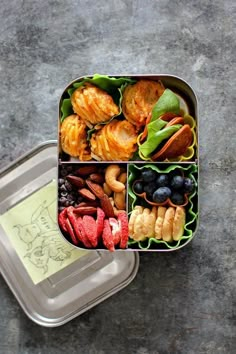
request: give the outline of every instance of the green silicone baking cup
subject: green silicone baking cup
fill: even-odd
[[[197,182],[196,180],[198,168],[196,164],[182,165],[169,165],[167,168],[163,169],[162,168],[152,164],[145,164],[140,166],[136,164],[128,165],[128,174],[129,172],[128,183],[129,209],[132,211],[137,202],[137,200],[140,198],[134,194],[132,190],[132,186],[137,175],[137,173],[146,168],[150,168],[160,173],[169,173],[177,169],[184,171],[185,177],[189,177],[193,180],[195,184],[195,188],[193,192],[188,196],[189,201],[186,207],[186,219],[187,221],[184,227],[184,235],[177,241],[170,243],[163,240],[158,240],[154,238],[149,238],[144,241],[136,241],[130,238],[128,244],[130,248],[137,248],[137,247],[141,250],[147,250],[152,249],[159,250],[156,248],[151,248],[158,245],[162,246],[161,249],[170,249],[174,250],[184,243],[188,241],[193,237],[196,226],[196,222],[198,215],[197,207],[197,203],[192,200],[197,199]]]

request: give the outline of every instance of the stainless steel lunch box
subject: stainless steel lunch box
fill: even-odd
[[[193,160],[188,162],[186,161],[182,161],[179,163],[183,166],[195,165],[197,169],[196,175],[197,175],[196,179],[199,180],[199,150],[198,129],[199,125],[198,116],[198,107],[197,98],[195,93],[191,86],[185,81],[177,76],[165,74],[148,74],[146,75],[138,74],[136,75],[107,75],[107,76],[116,78],[127,77],[131,79],[148,79],[162,82],[166,88],[173,90],[182,100],[187,106],[189,111],[188,113],[193,116],[196,122],[195,137],[196,141],[195,148],[195,152]],[[181,242],[175,247],[161,247],[163,246],[153,248],[137,247],[132,247],[128,246],[127,251],[130,251],[130,249],[137,251],[147,251],[168,252],[177,250],[185,246],[191,241],[195,234],[197,229],[198,221],[198,209],[199,205],[198,192],[198,188],[193,202],[196,216],[194,222],[193,227],[194,229],[191,237],[187,238]],[[65,88],[61,96],[59,103],[59,119],[58,140],[59,143],[60,139],[60,128],[61,108],[63,100],[66,96],[67,90],[72,87],[73,84],[82,80],[86,77],[92,78],[94,75],[85,75],[77,78],[70,82]],[[93,161],[83,162],[85,164],[98,163],[99,165],[100,162]],[[60,144],[58,144],[58,161],[59,159],[60,151]],[[159,162],[158,165],[165,166],[166,162]],[[71,160],[71,164],[76,163],[80,164],[80,162]],[[126,164],[135,164],[135,161],[130,161]],[[127,192],[127,205],[129,205],[128,197],[129,197]],[[59,167],[63,162],[59,160]],[[178,162],[170,162],[173,164],[178,164]],[[83,249],[82,247],[75,247]],[[140,164],[140,161],[137,162]],[[141,162],[144,164],[144,161]]]

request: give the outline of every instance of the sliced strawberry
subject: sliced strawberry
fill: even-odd
[[[96,247],[98,243],[97,232],[97,227],[95,219],[92,216],[88,215],[84,215],[82,221],[83,219],[83,226],[87,237],[89,241],[93,247]]]
[[[97,210],[97,217],[96,221],[97,227],[97,236],[98,240],[99,240],[101,236],[103,231],[104,223],[105,214],[102,209],[98,207]]]
[[[65,222],[65,225],[66,229],[69,234],[74,245],[78,245],[78,239],[76,237],[73,229],[69,219],[67,218]]]
[[[81,242],[86,246],[84,247],[91,248],[91,244],[88,239],[84,228],[82,217],[78,217],[77,222],[79,233],[79,238]]]
[[[109,223],[112,229],[113,240],[114,244],[115,245],[119,244],[119,243],[121,239],[121,233],[120,226],[118,222],[115,218],[109,218]]]
[[[59,225],[64,232],[68,232],[66,224],[67,214],[67,208],[64,208],[63,211],[62,210],[58,216],[58,221]]]
[[[118,215],[118,222],[120,226],[121,233],[120,248],[125,249],[127,246],[129,232],[128,229],[128,217],[126,213],[127,212],[119,212]]]
[[[103,241],[104,245],[108,250],[112,252],[115,251],[113,237],[110,226],[108,219],[104,220],[104,226],[102,236]]]

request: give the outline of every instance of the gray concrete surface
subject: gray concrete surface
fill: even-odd
[[[58,100],[65,85],[76,76],[94,73],[170,73],[182,77],[192,85],[199,98],[201,172],[200,191],[201,223],[194,241],[181,251],[171,254],[142,254],[140,270],[136,278],[128,288],[78,318],[59,328],[51,329],[39,327],[27,318],[2,278],[0,278],[0,354],[72,353],[93,354],[232,354],[236,352],[236,310],[235,221],[236,217],[235,188],[236,160],[235,125],[235,1],[231,0],[130,1],[126,0],[99,1],[15,0],[2,0],[0,8],[0,164],[1,168],[39,143],[57,137],[57,110]]]

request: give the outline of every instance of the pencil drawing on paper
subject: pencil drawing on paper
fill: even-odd
[[[56,220],[55,209],[55,200],[49,203],[45,199],[36,210],[32,210],[32,213],[30,222],[26,224],[17,224],[13,226],[19,238],[26,246],[26,252],[23,258],[28,258],[31,263],[36,267],[41,269],[45,275],[48,271],[48,265],[49,261],[60,262],[60,265],[63,265],[63,262],[71,257],[74,249],[67,244],[64,240],[59,237],[58,232],[58,226]]]

